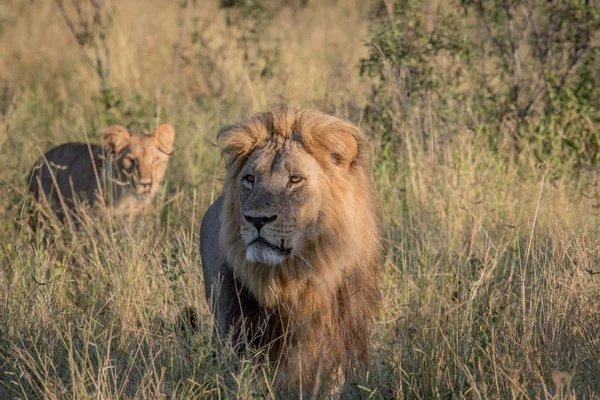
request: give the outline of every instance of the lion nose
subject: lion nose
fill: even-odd
[[[277,219],[277,215],[267,216],[269,217],[263,216],[257,216],[259,217],[252,216],[245,214],[244,217],[247,221],[251,223],[259,232],[263,226],[276,220]]]

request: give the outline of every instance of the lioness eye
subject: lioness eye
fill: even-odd
[[[303,180],[303,178],[297,175],[292,175],[290,178],[290,182],[294,183],[298,183]]]
[[[124,160],[124,165],[126,168],[130,168],[131,166],[135,165],[135,160],[133,158],[129,157],[125,157]]]
[[[249,174],[249,175],[244,176],[244,178],[243,179],[251,183],[254,183],[255,179],[255,177],[254,176]]]

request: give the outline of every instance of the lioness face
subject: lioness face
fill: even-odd
[[[130,134],[123,128],[119,126],[110,127],[105,132],[105,141],[112,151],[115,166],[119,173],[119,179],[125,187],[128,194],[132,195],[139,201],[149,200],[155,195],[165,175],[174,137],[173,128],[169,125],[160,125],[152,135],[147,135],[138,133]]]
[[[300,253],[306,241],[312,239],[311,228],[318,219],[321,206],[321,191],[319,187],[320,177],[322,171],[317,162],[298,142],[288,141],[282,146],[266,146],[255,150],[250,156],[238,176],[239,195],[241,218],[241,235],[246,247],[246,259],[251,262],[276,266],[295,254]]]

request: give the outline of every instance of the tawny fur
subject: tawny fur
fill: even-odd
[[[172,126],[165,124],[159,126],[151,136],[138,133],[131,134],[123,127],[116,125],[110,127],[105,130],[102,144],[68,143],[53,148],[38,159],[29,176],[29,189],[38,203],[62,220],[68,215],[76,217],[79,207],[84,205],[93,206],[101,200],[108,206],[114,207],[117,213],[128,214],[136,214],[143,211],[155,195],[165,175],[174,138],[174,131]]]
[[[223,195],[207,211],[201,226],[201,250],[207,298],[215,315],[216,339],[221,340],[231,329],[235,345],[249,344],[255,348],[266,349],[271,362],[277,363],[281,387],[294,387],[300,378],[306,388],[322,378],[337,380],[341,369],[343,377],[366,362],[373,319],[380,307],[379,281],[382,261],[378,209],[370,167],[370,149],[367,137],[354,125],[323,113],[281,105],[268,112],[257,114],[247,120],[221,130],[217,141],[226,158],[227,172]],[[246,261],[246,247],[240,235],[241,224],[239,175],[253,153],[269,148],[282,157],[291,147],[303,149],[306,163],[316,160],[320,169],[318,217],[313,221],[296,221],[302,227],[303,244],[278,266],[267,265]],[[287,198],[269,199],[265,195],[265,204],[274,201],[285,205],[280,218],[294,213]],[[323,374],[317,379],[317,371]]]

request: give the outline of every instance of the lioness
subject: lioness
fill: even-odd
[[[158,127],[152,135],[138,133],[130,134],[124,127],[117,125],[106,128],[103,137],[103,144],[68,143],[55,147],[38,159],[29,176],[29,189],[37,202],[46,205],[62,222],[67,214],[74,216],[77,208],[81,203],[87,203],[92,206],[101,199],[116,209],[117,213],[136,214],[143,210],[150,202],[164,178],[175,135],[173,127],[167,123]]]
[[[201,223],[201,254],[206,295],[215,320],[214,340],[217,350],[229,332],[235,348],[241,349],[247,346],[264,351],[271,363],[276,364],[278,373],[276,381],[280,389],[295,388],[300,382],[307,391],[323,378],[337,388],[354,369],[363,365],[367,359],[372,322],[380,306],[380,292],[378,288],[382,266],[378,209],[370,167],[370,149],[367,137],[354,125],[323,113],[281,105],[268,112],[259,113],[219,132],[217,141],[226,159],[227,173],[223,195],[210,206]]]

